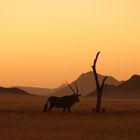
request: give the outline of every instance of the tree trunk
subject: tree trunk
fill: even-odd
[[[98,75],[96,71],[96,64],[98,57],[100,53],[101,52],[98,52],[95,59],[92,67],[95,78],[96,84],[97,99],[96,103],[97,101],[96,106],[95,112],[97,113],[100,113],[101,111],[102,96],[104,85],[107,78],[107,76],[104,78],[101,85],[99,83]]]
[[[97,93],[97,97],[96,110],[95,109],[96,113],[102,112],[101,111],[101,100],[102,96],[101,98],[101,93]]]

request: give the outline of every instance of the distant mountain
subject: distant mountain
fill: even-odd
[[[0,94],[29,94],[29,93],[21,89],[17,88],[10,88],[0,87]]]
[[[76,82],[78,86],[79,90],[80,93],[84,96],[85,96],[90,93],[94,90],[95,90],[96,86],[94,76],[92,71],[85,73],[78,77],[80,78],[76,79]],[[72,93],[68,86],[65,87],[55,91],[52,95],[55,95],[60,96],[65,95],[72,94]],[[116,86],[120,84],[121,82],[117,80],[111,76],[109,76],[106,82],[109,85],[116,85]],[[99,75],[99,81],[101,84],[102,79],[103,81],[104,76],[99,74],[98,77]],[[74,83],[73,81],[71,84],[71,86],[75,88]]]
[[[121,88],[120,89],[132,91],[137,91],[138,90],[139,92],[140,88],[140,75],[133,75],[131,78],[126,81],[125,81],[117,87]]]
[[[103,96],[109,98],[132,98],[130,99],[139,98],[140,100],[140,75],[133,75],[131,78],[125,81],[119,85],[118,86],[106,85],[105,86]],[[96,91],[92,92],[87,96],[94,96],[96,95]]]
[[[60,89],[66,86],[65,84],[61,85],[60,87],[52,89],[47,88],[43,88],[31,87],[17,86],[15,87],[18,88],[19,88],[25,91],[30,93],[31,94],[37,95],[41,95],[45,96],[53,93],[59,89]]]

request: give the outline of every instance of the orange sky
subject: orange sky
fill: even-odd
[[[5,86],[22,85],[27,86],[50,87],[55,87],[61,85],[66,80],[71,81],[78,77],[81,73],[86,72],[91,70],[91,65],[97,51],[100,50],[101,52],[98,63],[98,72],[104,74],[113,76],[120,80],[123,79],[127,79],[134,73],[140,74],[140,7],[140,0],[70,0],[72,1],[61,0],[0,0],[0,67],[0,85]]]

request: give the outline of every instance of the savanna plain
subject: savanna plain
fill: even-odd
[[[55,109],[49,113],[43,113],[43,108],[44,104],[47,99],[47,97],[31,95],[16,95],[0,94],[0,140],[133,140],[140,140],[140,100],[135,100],[107,99],[103,99],[103,105],[106,109],[105,113],[98,114],[92,113],[92,110],[95,106],[95,101],[96,101],[94,97],[81,97],[80,102],[75,104],[72,109],[72,113],[64,112],[60,109]]]

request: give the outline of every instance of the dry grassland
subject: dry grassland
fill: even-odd
[[[44,101],[44,97],[37,96],[13,95],[0,95],[0,140],[140,140],[140,101],[138,100],[129,101],[129,100],[124,101],[118,100],[120,101],[114,100],[104,100],[103,105],[107,108],[107,112],[103,114],[92,114],[91,111],[95,105],[95,101],[92,97],[88,98],[84,97],[81,99],[80,103],[76,104],[72,109],[72,113],[67,112],[63,113],[60,109],[56,109],[50,113],[43,113],[42,109]]]

